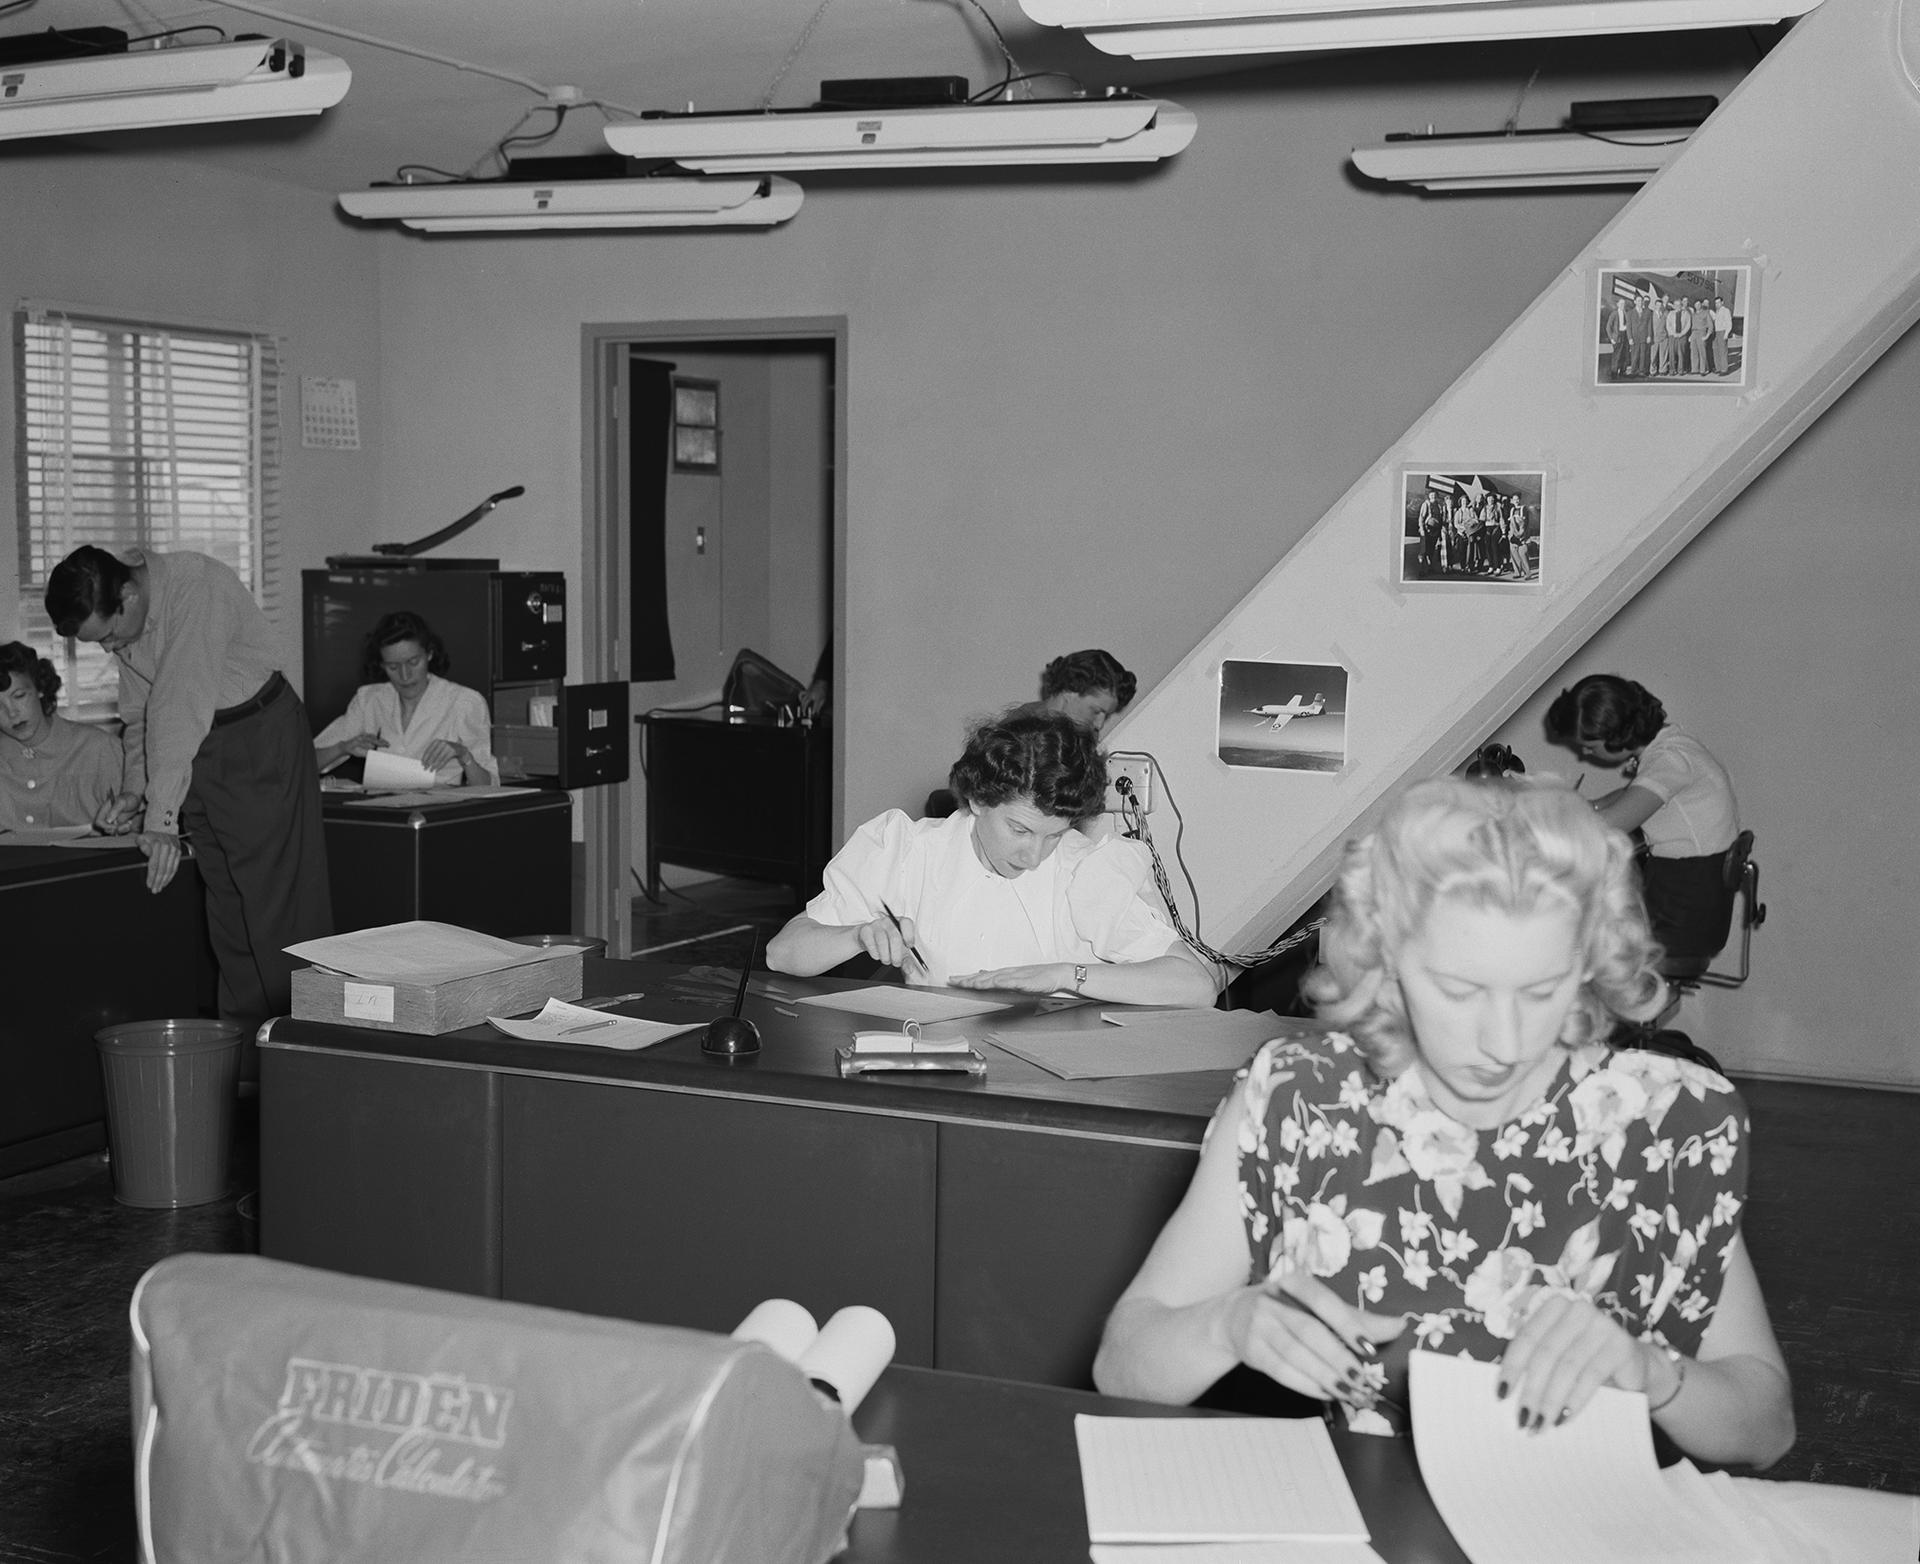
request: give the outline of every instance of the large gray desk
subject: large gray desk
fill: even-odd
[[[769,980],[789,995],[849,984],[759,976],[747,1008],[766,1040],[757,1062],[729,1065],[704,1056],[692,1034],[639,1053],[518,1042],[483,1028],[430,1038],[279,1019],[262,1048],[262,1251],[277,1258],[384,1278],[628,1318],[725,1331],[765,1296],[791,1296],[822,1317],[851,1302],[875,1305],[896,1325],[900,1362],[1065,1386],[1085,1386],[1104,1317],[1186,1188],[1206,1121],[1229,1082],[1227,1071],[1068,1083],[988,1044],[988,1078],[929,1075],[841,1080],[831,1057],[858,1022],[845,1012],[782,1005],[763,990]],[[629,1009],[662,1018],[707,1019],[731,997],[726,973],[588,960],[587,996],[646,991]],[[983,1018],[977,1029],[1085,1024],[1027,1001],[1016,1012]]]
[[[1192,1416],[1187,1409],[897,1366],[887,1369],[855,1416],[855,1428],[868,1441],[894,1444],[905,1474],[905,1503],[896,1511],[862,1511],[853,1520],[843,1564],[1056,1564],[1087,1558],[1086,1522],[1073,1416]],[[1331,1439],[1371,1533],[1371,1547],[1389,1564],[1468,1564],[1425,1491],[1411,1440],[1351,1434],[1336,1425]]]

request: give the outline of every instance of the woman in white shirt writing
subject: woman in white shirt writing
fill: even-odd
[[[948,780],[962,807],[950,818],[914,820],[893,809],[863,825],[825,868],[823,890],[768,943],[768,966],[795,975],[815,975],[863,954],[902,970],[909,983],[1047,993],[1065,989],[1110,1001],[1173,1006],[1210,1006],[1218,989],[1214,976],[1176,933],[1152,889],[1150,865],[1138,843],[1112,837],[1097,843],[1072,827],[1104,805],[1107,770],[1092,730],[1062,713],[1018,710],[976,725]]]

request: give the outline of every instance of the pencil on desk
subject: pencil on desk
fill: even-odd
[[[560,1034],[564,1036],[595,1029],[617,1025],[617,1020],[613,1018],[582,1024],[563,1029]]]

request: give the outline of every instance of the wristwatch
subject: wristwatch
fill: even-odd
[[[1073,970],[1073,990],[1077,993],[1081,992],[1089,972],[1089,967],[1085,964],[1075,964]]]

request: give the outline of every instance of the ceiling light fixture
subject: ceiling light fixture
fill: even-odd
[[[1191,112],[1165,100],[1119,97],[883,109],[804,109],[732,114],[691,113],[650,116],[638,122],[608,125],[603,132],[609,147],[631,158],[667,161],[708,173],[1159,161],[1180,152],[1192,139],[1198,123]]]
[[[1415,185],[1430,191],[1639,185],[1661,170],[1688,137],[1668,130],[1652,141],[1602,140],[1573,132],[1530,132],[1396,137],[1381,145],[1353,149],[1351,159],[1356,168],[1377,181]]]
[[[0,139],[16,139],[315,114],[340,101],[351,83],[351,70],[344,60],[285,39],[122,52],[0,66]]]
[[[478,181],[386,187],[339,194],[338,203],[349,215],[370,220],[397,220],[409,228],[432,233],[561,229],[655,229],[701,227],[769,227],[791,218],[801,205],[803,192],[797,184],[777,177],[718,179],[652,177],[572,181]]]
[[[1711,95],[1698,97],[1574,102],[1564,128],[1480,133],[1424,133],[1389,135],[1384,144],[1353,149],[1351,159],[1356,169],[1373,179],[1439,191],[1641,185],[1664,168],[1718,103]]]
[[[1140,59],[1275,53],[1504,39],[1648,32],[1771,24],[1810,11],[1818,0],[1454,0],[1454,4],[1415,0],[1019,0],[1033,22],[1078,31],[1104,52]]]

